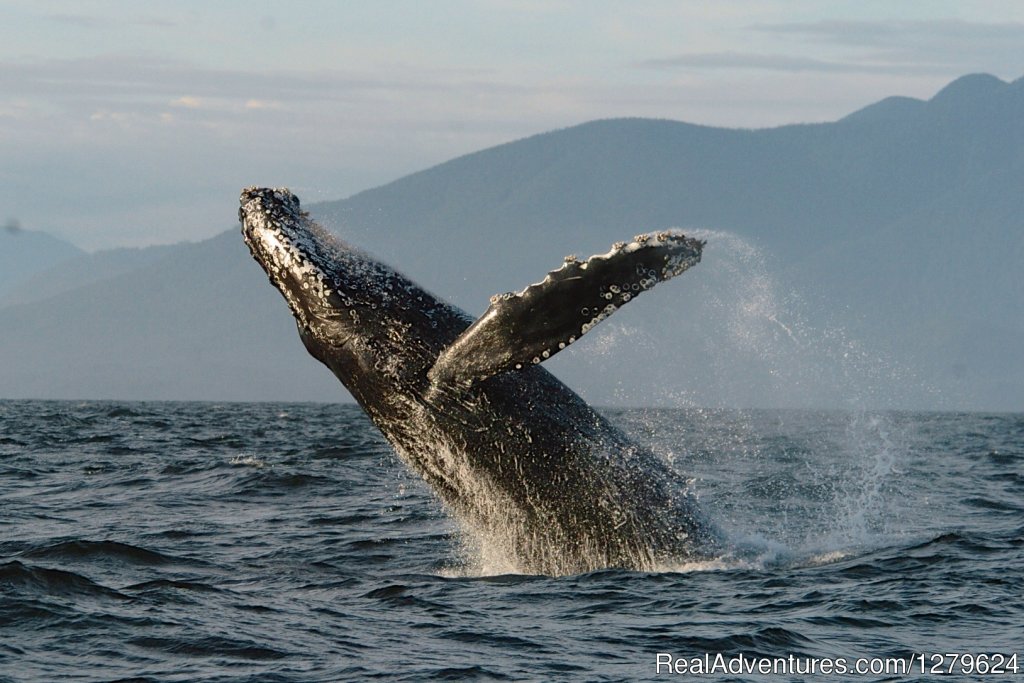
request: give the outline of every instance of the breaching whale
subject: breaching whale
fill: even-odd
[[[633,442],[540,365],[631,299],[699,262],[704,243],[671,230],[640,236],[584,261],[568,256],[562,266],[520,292],[492,297],[489,309],[477,320],[425,291],[388,266],[332,236],[302,212],[298,198],[286,189],[249,187],[241,192],[239,216],[244,238],[252,254],[287,301],[306,349],[338,377],[405,462],[425,479],[449,511],[513,572],[560,575],[613,567],[645,570],[675,562],[715,555],[721,537],[699,508],[687,480],[647,449]]]

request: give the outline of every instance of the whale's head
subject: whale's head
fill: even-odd
[[[347,337],[348,322],[342,317],[347,310],[340,289],[345,272],[343,267],[349,249],[311,220],[301,209],[299,199],[286,188],[266,188],[250,187],[243,190],[240,197],[239,218],[244,239],[256,261],[261,265],[272,283],[285,298],[301,332],[342,345]]]
[[[445,319],[460,315],[387,266],[338,239],[316,223],[301,208],[299,200],[289,189],[248,187],[241,192],[239,215],[244,238],[253,256],[287,301],[308,351],[331,368],[351,390],[361,381],[418,381],[443,347],[469,322]]]

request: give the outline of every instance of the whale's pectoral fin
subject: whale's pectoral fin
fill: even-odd
[[[699,262],[704,242],[686,237],[675,230],[637,236],[631,243],[617,243],[608,253],[593,256],[583,262],[569,256],[560,268],[550,272],[542,282],[528,286],[521,292],[495,296],[486,312],[441,354],[427,375],[436,388],[451,383],[468,385],[507,370],[541,362],[571,344],[618,308],[654,285],[677,275]]]

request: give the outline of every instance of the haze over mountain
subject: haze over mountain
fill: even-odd
[[[65,241],[43,232],[23,230],[13,220],[8,226],[0,228],[0,299],[13,288],[36,273],[84,254],[81,249]]]
[[[59,294],[77,289],[94,282],[107,280],[122,274],[132,272],[157,261],[178,247],[173,245],[165,245],[142,248],[118,248],[87,254],[76,248],[72,257],[62,259],[46,267],[37,267],[31,275],[16,279],[5,294],[0,295],[0,307],[15,304],[43,301]]]
[[[420,283],[474,313],[483,312],[490,294],[537,282],[567,254],[590,255],[636,233],[670,227],[701,229],[708,243],[703,264],[619,311],[549,367],[596,403],[688,403],[712,405],[919,407],[1024,410],[1024,275],[1024,79],[1008,83],[984,74],[957,79],[929,101],[891,97],[832,123],[734,131],[663,120],[624,119],[590,122],[467,155],[345,200],[308,207],[348,241],[372,251]],[[333,400],[345,396],[331,375],[305,355],[284,305],[233,231],[202,243],[170,247],[146,261],[95,255],[70,262],[83,286],[72,287],[66,277],[49,293],[42,274],[0,310],[0,396],[68,397]],[[225,216],[235,213],[234,197],[225,199]]]

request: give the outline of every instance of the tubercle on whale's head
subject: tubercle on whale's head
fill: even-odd
[[[342,314],[346,309],[344,297],[339,291],[339,266],[343,266],[345,249],[302,211],[298,198],[286,188],[247,187],[241,192],[239,214],[243,237],[253,256],[267,274],[271,282],[284,296],[300,328],[323,341],[344,339]]]

